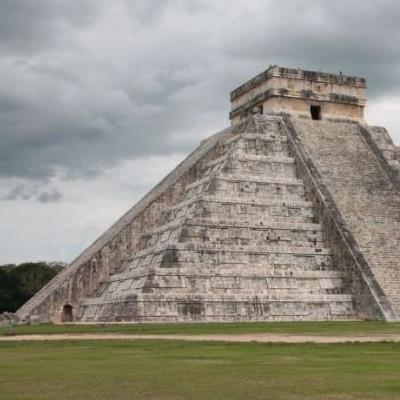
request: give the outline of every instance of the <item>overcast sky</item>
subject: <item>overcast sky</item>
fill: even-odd
[[[42,260],[69,262],[152,187],[204,138],[228,125],[229,91],[272,64],[365,76],[368,82],[367,122],[386,126],[396,142],[400,143],[400,5],[398,0],[334,0],[0,0],[0,263]]]

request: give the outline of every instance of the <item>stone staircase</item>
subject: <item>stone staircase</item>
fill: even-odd
[[[313,204],[307,199],[303,181],[296,176],[294,161],[289,155],[289,142],[279,117],[270,116],[252,119],[241,125],[235,136],[223,139],[224,155],[203,163],[201,178],[186,185],[184,200],[166,210],[163,224],[143,234],[142,248],[122,264],[120,269],[100,285],[95,295],[81,302],[80,321],[185,321],[298,320],[324,320],[357,318],[343,268],[333,264],[331,250],[326,248],[320,224],[316,220]]]
[[[376,281],[383,291],[394,312],[400,317],[400,192],[399,187],[390,176],[362,133],[362,128],[356,122],[336,121],[313,121],[309,119],[290,117],[298,137],[315,166],[325,187],[332,197],[344,223],[344,228],[352,234],[357,244],[358,250],[362,253],[369,265]]]

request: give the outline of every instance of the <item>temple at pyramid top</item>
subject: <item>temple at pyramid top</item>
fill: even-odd
[[[325,118],[345,118],[359,120],[363,120],[363,112],[365,104],[366,80],[363,78],[344,75],[342,73],[336,74],[281,67],[274,65],[231,92],[231,107],[230,118],[233,125],[238,124],[250,114],[260,114],[273,112],[284,113],[306,114],[316,120]]]

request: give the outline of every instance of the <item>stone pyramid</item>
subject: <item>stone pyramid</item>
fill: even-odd
[[[288,69],[274,66],[231,93],[233,126],[204,141],[192,154],[69,266],[18,311],[22,319],[35,315],[42,321],[131,322],[321,320],[368,318],[396,320],[400,310],[398,224],[400,217],[400,199],[397,181],[398,162],[395,148],[385,130],[369,127],[362,123],[364,79]],[[305,83],[314,89],[305,94]],[[343,94],[347,88],[352,95]]]

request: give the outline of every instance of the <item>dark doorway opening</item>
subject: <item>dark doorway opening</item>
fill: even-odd
[[[310,111],[312,119],[315,120],[321,120],[321,106],[317,105],[311,105],[310,107]]]
[[[72,306],[67,304],[63,306],[62,315],[62,322],[73,322],[73,308]]]

